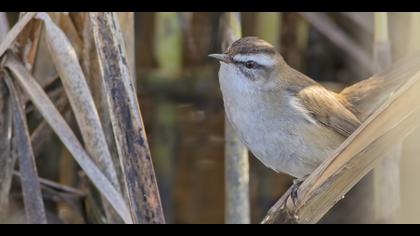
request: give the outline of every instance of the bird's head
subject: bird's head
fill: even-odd
[[[237,88],[244,86],[250,89],[272,89],[279,86],[282,70],[288,67],[281,56],[270,43],[256,37],[245,37],[235,41],[223,54],[210,54],[209,57],[217,59],[221,64],[219,75],[219,80],[233,80],[229,82],[232,83],[237,84]]]

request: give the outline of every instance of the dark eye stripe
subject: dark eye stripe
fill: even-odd
[[[249,61],[243,61],[233,60],[234,64],[241,65],[245,67],[246,67],[246,63]],[[263,67],[263,66],[255,62],[255,66],[254,69],[264,68]]]

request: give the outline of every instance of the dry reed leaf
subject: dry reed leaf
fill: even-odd
[[[103,173],[96,166],[84,149],[68,125],[45,93],[32,76],[13,53],[8,53],[5,58],[4,65],[6,67],[10,70],[20,85],[29,96],[32,101],[63,143],[71,153],[80,166],[85,172],[96,187],[109,202],[113,206],[116,211],[126,223],[132,223],[132,221],[129,210],[124,200],[121,195]]]
[[[16,160],[16,155],[12,155],[11,151],[12,127],[12,111],[9,92],[8,91],[5,83],[4,82],[5,73],[1,72],[0,75],[0,134],[1,132],[0,139],[0,216],[6,213],[9,203],[9,194],[11,186],[12,176],[12,172],[14,168]]]
[[[0,133],[2,134],[0,137],[0,217],[5,214],[8,206],[9,194],[11,185],[12,177],[12,171],[14,167],[16,159],[16,155],[11,155],[11,129],[12,128],[11,123],[12,118],[11,117],[12,114],[10,110],[9,97],[6,87],[4,83],[4,75],[3,71],[0,75],[0,80],[2,81],[0,85]],[[0,12],[0,44],[5,39],[10,28],[8,23],[7,16],[5,12]]]
[[[22,177],[21,182],[26,218],[27,222],[33,224],[46,224],[47,222],[44,203],[43,202],[35,161],[31,145],[25,114],[22,108],[21,98],[19,96],[10,77],[6,73],[5,81],[9,90],[12,102],[13,120],[13,154],[18,156],[20,172]]]

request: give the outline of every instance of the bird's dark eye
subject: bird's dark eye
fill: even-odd
[[[251,60],[250,61],[246,61],[245,64],[246,68],[251,69],[255,68],[256,66],[256,62]]]

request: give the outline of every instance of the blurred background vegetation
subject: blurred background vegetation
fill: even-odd
[[[135,12],[134,16],[135,28],[135,52],[135,64],[137,91],[150,146],[167,223],[224,223],[224,110],[217,77],[218,63],[208,58],[208,54],[221,52],[220,13],[212,12],[186,13],[165,13]],[[373,59],[373,13],[320,13],[313,16],[293,12],[279,13],[261,13],[241,12],[242,36],[258,36],[272,43],[290,65],[330,88],[338,91],[345,86],[366,78],[372,75],[371,65],[365,62]],[[275,173],[250,155],[250,181],[251,223],[258,223],[274,203],[291,184],[291,177]],[[420,223],[420,207],[411,204],[420,198],[420,193],[415,180],[420,177],[417,170],[420,163],[417,154],[420,132],[415,132],[404,145],[404,156],[401,167],[402,222]],[[78,168],[52,132],[44,144],[37,160],[39,176],[62,183],[69,183],[65,173]],[[418,15],[411,13],[389,13],[389,22],[392,56],[394,61],[420,46],[419,31],[415,26],[420,23]],[[344,206],[347,210],[333,212],[325,217],[324,222],[334,223],[349,222],[368,222],[358,213],[371,203],[365,201]],[[82,217],[65,212],[73,207],[46,193],[45,200],[49,212],[62,211],[56,222],[73,223],[83,222]],[[14,180],[13,197],[16,209],[22,209],[20,190]],[[85,185],[83,176],[78,176],[77,181],[70,184],[80,189]],[[10,23],[16,22],[19,13],[7,13]],[[10,221],[19,217],[19,211],[14,211],[13,216],[3,220]],[[345,37],[346,43],[337,34]],[[342,205],[349,204],[343,201]]]

